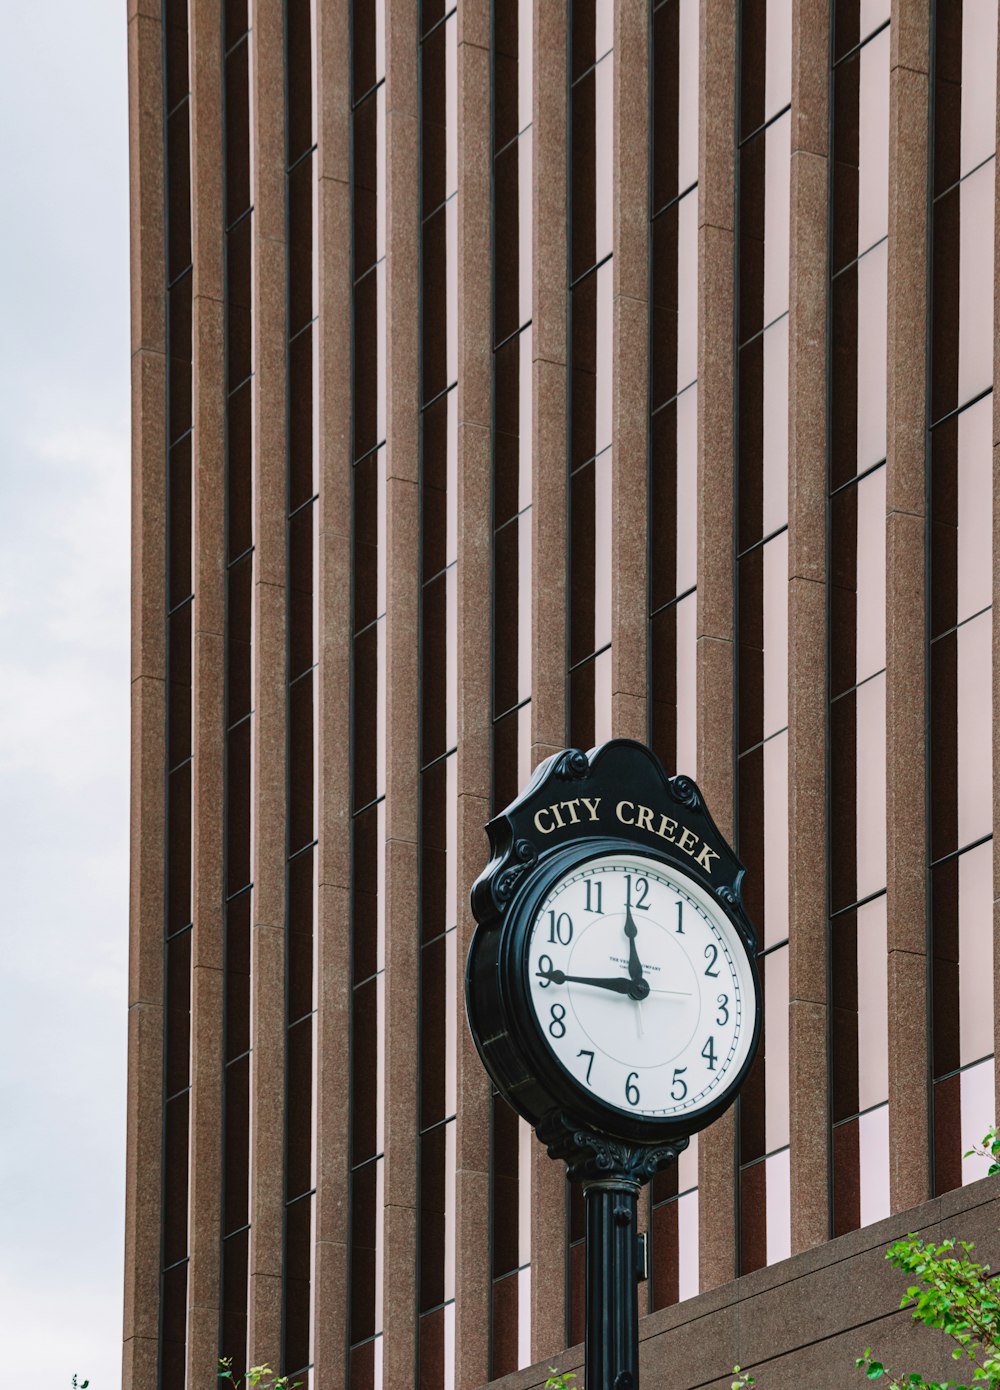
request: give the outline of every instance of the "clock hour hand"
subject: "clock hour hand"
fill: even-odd
[[[628,970],[631,981],[637,985],[644,983],[642,965],[639,958],[635,942],[637,934],[637,928],[632,913],[631,906],[627,902],[624,929],[625,933],[629,941],[629,955]]]
[[[584,977],[569,975],[558,969],[548,970],[538,969],[537,976],[556,984],[576,983],[594,986],[637,999],[645,998],[650,989],[645,981],[636,981],[619,977]]]

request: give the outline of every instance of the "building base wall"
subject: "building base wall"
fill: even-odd
[[[733,1366],[738,1364],[756,1377],[756,1390],[784,1390],[805,1385],[811,1390],[840,1390],[867,1382],[853,1363],[868,1345],[889,1366],[922,1372],[926,1379],[962,1375],[962,1368],[949,1355],[953,1343],[942,1334],[914,1324],[910,1312],[899,1307],[907,1279],[883,1258],[889,1243],[910,1231],[937,1242],[949,1236],[975,1242],[977,1259],[995,1267],[1000,1256],[1000,1211],[998,1179],[987,1178],[646,1317],[640,1324],[642,1390],[730,1390]],[[578,1344],[563,1355],[493,1382],[490,1390],[532,1390],[543,1385],[552,1365],[581,1377],[573,1390],[585,1390],[582,1379],[583,1347]]]

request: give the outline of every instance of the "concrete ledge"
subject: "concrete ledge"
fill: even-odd
[[[975,1242],[979,1258],[994,1265],[1000,1258],[1000,1182],[989,1177],[875,1224],[812,1248],[793,1257],[644,1318],[640,1324],[642,1382],[646,1390],[668,1385],[674,1390],[730,1390],[732,1365],[739,1364],[757,1376],[757,1390],[783,1390],[808,1385],[810,1390],[838,1390],[864,1382],[853,1363],[869,1344],[885,1362],[940,1378],[956,1372],[945,1337],[913,1324],[910,1313],[898,1307],[906,1285],[902,1276],[884,1261],[886,1246],[909,1231],[938,1240],[950,1235]],[[535,1390],[544,1385],[551,1365],[575,1373],[582,1378],[583,1346],[578,1345],[553,1358],[491,1383],[491,1390]]]

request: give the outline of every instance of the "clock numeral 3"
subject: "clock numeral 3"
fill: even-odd
[[[548,912],[549,920],[549,944],[559,944],[567,946],[571,943],[573,936],[573,924],[570,915],[564,912],[557,915],[553,909]]]
[[[585,910],[590,913],[603,914],[602,899],[603,883],[590,880],[585,880],[586,905]]]
[[[705,977],[719,978],[719,972],[714,967],[718,958],[718,947],[713,943],[709,943],[705,948],[704,954],[709,963],[704,972]]]
[[[710,1036],[707,1041],[700,1054],[706,1061],[709,1070],[715,1070],[716,1056],[714,1042],[714,1036]]]
[[[580,1057],[585,1056],[590,1059],[587,1065],[586,1080],[589,1085],[590,1079],[595,1054],[593,1051],[581,1049],[576,1056]]]
[[[552,974],[554,967],[551,957],[546,954],[539,956],[537,976],[541,981],[540,988],[549,988],[552,982],[551,979],[545,977]]]
[[[639,1073],[632,1071],[627,1078],[625,1088],[625,1093],[627,1101],[633,1106],[637,1105],[640,1099],[640,1092],[635,1082]]]
[[[679,1067],[674,1069],[672,1084],[671,1096],[673,1100],[678,1102],[684,1100],[688,1092],[688,1088],[683,1076],[687,1069],[686,1067]]]
[[[551,1007],[551,1018],[548,1027],[551,1036],[560,1039],[565,1036],[566,1030],[566,1026],[564,1021],[566,1012],[565,1008],[562,1004],[554,1003]]]
[[[717,1025],[721,1027],[725,1025],[729,1020],[729,1007],[728,1009],[729,999],[727,994],[720,994],[717,999],[718,1004],[721,1016],[717,1016]]]

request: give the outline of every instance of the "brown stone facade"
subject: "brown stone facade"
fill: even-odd
[[[965,1153],[996,1117],[998,874],[991,842],[1000,799],[992,609],[1000,571],[1000,414],[993,400],[997,335],[997,7],[920,0],[129,0],[133,435],[132,813],[124,1384],[131,1390],[211,1390],[217,1356],[271,1364],[320,1390],[524,1390],[581,1361],[585,1251],[582,1197],[487,1080],[464,1022],[463,971],[473,926],[467,895],[488,854],[483,827],[552,751],[627,736],[649,743],[670,773],[690,773],[746,866],[745,900],[760,937],[764,1044],[738,1103],[642,1194],[652,1273],[639,1292],[645,1384],[722,1387],[737,1360],[770,1387],[848,1385],[865,1344],[932,1369],[941,1350],[912,1331],[882,1249],[907,1228],[996,1242],[991,1187]]]

